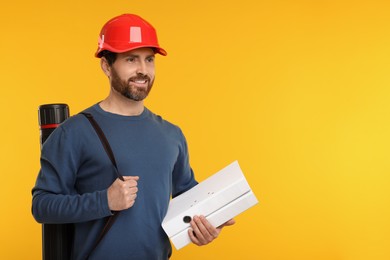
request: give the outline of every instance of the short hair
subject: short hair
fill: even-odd
[[[107,61],[109,66],[113,66],[112,65],[115,61],[117,57],[117,53],[112,52],[107,50],[103,50],[100,54],[102,58],[103,56]]]

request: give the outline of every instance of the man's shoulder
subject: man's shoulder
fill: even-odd
[[[81,112],[75,114],[71,116],[63,122],[60,126],[63,130],[68,132],[71,131],[79,131],[84,128],[84,126],[89,124],[88,121],[82,113],[88,113],[93,114],[93,110],[92,107],[94,106],[92,106],[86,109]]]
[[[160,126],[171,130],[176,132],[180,132],[181,134],[181,128],[176,124],[169,120],[168,120],[162,116],[153,112],[149,110],[150,116],[154,122],[155,122],[160,125]]]

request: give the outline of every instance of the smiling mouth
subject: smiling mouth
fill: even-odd
[[[133,80],[132,82],[139,84],[146,84],[147,82],[147,80],[145,79],[143,80]]]
[[[135,86],[138,87],[143,87],[147,86],[149,81],[147,80],[149,79],[144,78],[142,79],[130,79],[129,82],[130,83]]]

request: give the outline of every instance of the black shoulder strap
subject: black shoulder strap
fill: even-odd
[[[102,144],[116,171],[117,176],[120,180],[124,181],[124,180],[123,176],[119,173],[114,155],[111,148],[109,143],[102,130],[96,121],[90,113],[87,113],[83,112],[80,114],[83,114],[89,121],[97,133]],[[87,260],[91,254],[95,249],[106,234],[109,230],[110,229],[119,213],[119,211],[113,211],[113,215],[109,216],[107,220],[105,225],[100,233],[98,238],[86,257]]]
[[[119,173],[116,162],[115,158],[110,145],[104,133],[96,121],[90,113],[83,112],[80,114],[83,114],[89,121],[95,130],[98,135],[101,142],[107,154],[116,170],[117,177],[121,180],[124,181],[124,180],[123,176]]]

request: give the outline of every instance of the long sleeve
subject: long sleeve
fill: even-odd
[[[41,157],[41,168],[35,186],[32,191],[33,196],[32,209],[33,216],[38,222],[45,223],[73,223],[82,222],[105,217],[111,214],[108,207],[107,194],[107,187],[101,187],[101,189],[81,194],[77,189],[76,182],[77,175],[83,158],[80,140],[80,133],[73,131],[61,126],[53,132],[42,148]]]
[[[193,171],[189,163],[189,156],[187,143],[185,138],[181,130],[179,130],[180,142],[179,149],[179,153],[173,172],[173,186],[172,197],[175,197],[188,190],[198,184],[195,179]]]

